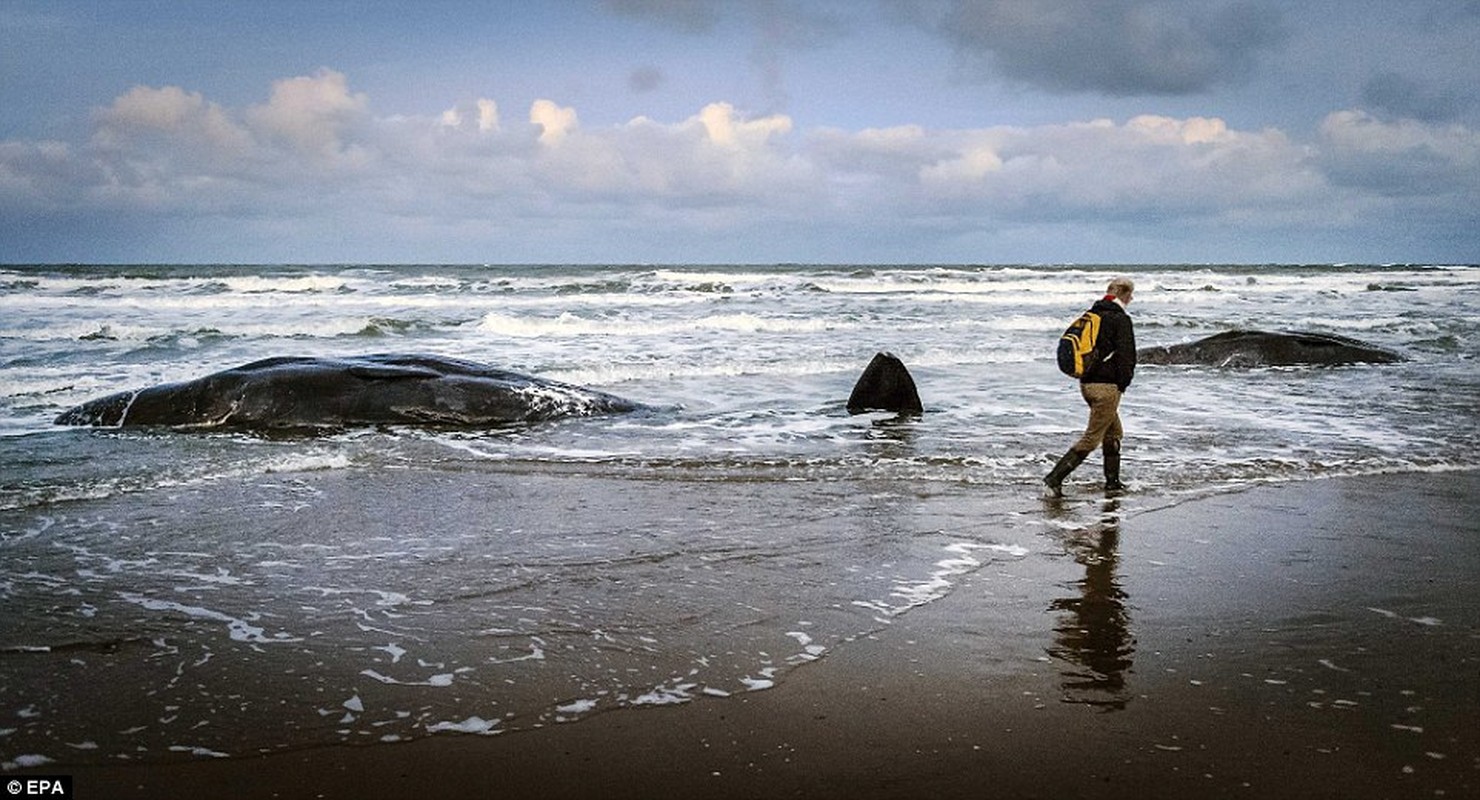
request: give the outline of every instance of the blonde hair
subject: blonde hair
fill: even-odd
[[[1123,298],[1134,291],[1134,283],[1129,277],[1123,276],[1118,276],[1111,280],[1108,285],[1106,293],[1114,296]]]

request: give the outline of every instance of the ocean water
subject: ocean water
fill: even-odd
[[[1143,366],[1125,399],[1127,510],[1248,485],[1341,475],[1471,468],[1480,437],[1479,268],[1464,266],[461,266],[197,266],[0,267],[0,713],[0,763],[11,764],[246,754],[319,744],[395,741],[446,732],[493,733],[574,720],[595,712],[752,692],[949,592],[990,564],[1034,558],[1042,534],[1015,524],[1085,419],[1077,388],[1052,363],[1057,334],[1122,271],[1138,282],[1132,312],[1141,346],[1182,342],[1238,327],[1350,335],[1405,354],[1403,364],[1251,369]],[[315,436],[55,427],[51,419],[70,406],[103,394],[194,377],[272,355],[330,356],[407,351],[457,357],[613,392],[652,407],[642,413],[482,431],[353,430]],[[845,412],[850,387],[876,351],[895,352],[915,376],[927,413],[913,420]],[[1070,480],[1071,501],[1096,495],[1095,458]],[[981,513],[963,522],[961,504],[980,502]],[[71,690],[48,689],[59,672]]]
[[[490,460],[531,468],[574,463],[609,470],[674,468],[717,478],[809,479],[884,474],[994,486],[1035,482],[1047,452],[1059,451],[1083,415],[1071,382],[1055,371],[1050,355],[1065,322],[1094,299],[1112,270],[1057,267],[265,267],[127,267],[11,268],[0,271],[0,444],[11,467],[0,491],[0,507],[18,507],[174,481],[279,468],[296,458],[371,464],[400,457]],[[1161,487],[1464,465],[1476,440],[1475,309],[1480,307],[1480,269],[1465,267],[1166,267],[1130,268],[1140,287],[1132,309],[1141,346],[1186,341],[1229,329],[1307,330],[1355,336],[1410,356],[1405,365],[1242,371],[1147,367],[1125,401],[1137,480]],[[373,352],[423,352],[460,357],[606,390],[666,409],[667,413],[468,435],[398,433],[381,437],[353,434],[289,446],[228,435],[150,439],[158,453],[131,445],[102,475],[85,452],[114,435],[54,429],[50,420],[72,404],[118,390],[180,380],[277,354],[347,355]],[[929,415],[910,429],[911,451],[882,461],[864,446],[877,431],[839,411],[853,383],[874,351],[897,353],[915,376]]]

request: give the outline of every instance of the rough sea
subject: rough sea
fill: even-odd
[[[1037,503],[1041,477],[1084,425],[1085,405],[1052,360],[1058,334],[1122,272],[1138,283],[1131,310],[1140,346],[1177,343],[1232,329],[1323,332],[1353,337],[1405,354],[1403,364],[1241,369],[1143,365],[1124,401],[1126,512],[1256,484],[1361,474],[1471,469],[1480,443],[1480,268],[1469,266],[366,266],[142,266],[0,267],[0,762],[7,766],[244,755],[325,744],[391,742],[450,732],[500,733],[638,706],[723,698],[772,686],[792,670],[949,593],[988,565],[1038,557],[1042,533],[1012,522]],[[651,407],[642,413],[485,430],[368,429],[306,435],[53,426],[57,413],[93,397],[202,375],[270,356],[430,352],[613,392]],[[848,414],[843,404],[863,368],[877,351],[898,354],[914,376],[927,412],[918,418]],[[1069,480],[1070,504],[1099,492],[1096,456]],[[962,523],[962,503],[980,503],[980,518]]]

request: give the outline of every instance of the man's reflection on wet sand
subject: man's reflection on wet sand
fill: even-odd
[[[1132,667],[1135,641],[1131,633],[1126,595],[1117,577],[1120,512],[1118,499],[1107,499],[1104,504],[1100,521],[1086,528],[1064,531],[1058,535],[1068,555],[1084,567],[1084,578],[1064,586],[1077,590],[1077,595],[1053,599],[1048,610],[1055,615],[1054,643],[1046,652],[1060,665],[1063,702],[1091,705],[1106,711],[1121,710],[1127,705],[1126,674]]]

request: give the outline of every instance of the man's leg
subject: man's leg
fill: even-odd
[[[1082,384],[1081,393],[1090,409],[1089,419],[1085,432],[1071,449],[1088,454],[1099,448],[1107,438],[1121,439],[1122,431],[1118,411],[1121,394],[1118,388],[1112,384],[1096,384]]]
[[[1062,487],[1062,482],[1085,458],[1088,454],[1071,448],[1060,458],[1052,470],[1044,479],[1048,495],[1055,498],[1063,496]]]
[[[1090,409],[1089,420],[1085,432],[1059,460],[1044,481],[1052,497],[1062,497],[1062,482],[1089,454],[1099,447],[1110,431],[1120,432],[1118,409],[1120,393],[1117,387],[1111,384],[1081,384],[1081,393]]]
[[[1105,489],[1106,493],[1116,493],[1124,491],[1125,487],[1120,478],[1121,443],[1119,439],[1105,438],[1102,454],[1104,461]]]
[[[1120,469],[1123,434],[1123,428],[1118,413],[1119,394],[1118,389],[1115,403],[1116,409],[1114,417],[1105,434],[1102,450],[1106,492],[1121,492],[1126,489],[1120,479]]]

